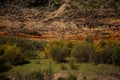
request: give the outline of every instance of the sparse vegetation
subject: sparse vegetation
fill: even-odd
[[[106,79],[115,80],[119,80],[120,78],[120,33],[120,0],[0,0],[0,80],[90,80],[108,80]]]
[[[41,52],[44,48],[44,44],[45,46],[44,42],[40,43],[42,42],[37,42],[25,39],[15,38],[13,37],[9,38],[5,37],[1,37],[0,40],[0,65],[1,63],[0,68],[0,72],[2,72],[10,69],[11,67],[12,69],[12,65],[22,65],[30,62],[29,59],[34,58],[36,58],[38,55],[39,54],[34,52],[37,50],[41,50]]]
[[[101,63],[110,64],[120,65],[119,60],[120,54],[119,56],[120,44],[119,42],[109,41],[105,41],[101,40],[103,41],[96,41],[91,43],[91,41],[87,41],[74,43],[74,45],[70,47],[71,46],[66,46],[70,43],[66,43],[66,41],[55,41],[51,43],[51,42],[47,44],[45,49],[44,53],[47,58],[52,58],[54,61],[59,62],[65,62],[63,61],[67,58],[71,58],[69,60],[71,67],[75,64],[74,63],[76,58],[77,62],[82,62],[93,63],[97,64]],[[74,58],[69,57],[71,56]]]
[[[17,45],[12,45],[6,44],[8,45],[3,45],[3,49],[2,50],[3,52],[1,56],[5,59],[6,62],[11,64],[14,65],[18,65],[26,63],[28,63],[28,61],[24,54],[22,53],[20,48],[18,47],[15,46]]]
[[[43,43],[44,41],[42,43],[38,42],[33,42],[29,40],[25,39],[25,43],[22,39],[16,40],[19,38],[11,38],[6,40],[6,38],[1,38],[0,43],[0,60],[1,66],[0,64],[1,71],[0,71],[1,73],[11,69],[13,66],[13,69],[15,65],[21,65],[25,64],[29,62],[33,59],[36,59],[29,56],[33,56],[36,55],[38,59],[39,57],[39,61],[35,61],[35,64],[40,66],[44,63],[40,61],[43,59],[48,59],[48,61],[52,59],[53,61],[58,62],[55,64],[60,64],[59,66],[61,70],[68,70],[70,69],[78,71],[80,67],[79,64],[84,63],[89,64],[93,64],[91,63],[97,64],[96,66],[100,64],[105,64],[120,65],[119,57],[120,57],[119,53],[120,47],[120,43],[116,41],[106,41],[102,39],[103,40],[95,41],[88,40],[84,41],[63,41],[51,41]],[[54,63],[50,62],[47,64],[51,65],[47,68],[49,69],[49,75],[48,73],[44,74],[41,72],[42,75],[49,77],[50,79],[54,77],[52,76],[53,72],[53,67]],[[29,75],[26,77],[33,79],[34,78],[38,79],[40,77],[40,73],[37,78],[37,76],[29,77]],[[11,42],[11,40],[13,40],[16,42]],[[23,76],[22,76],[21,74],[22,78],[27,78]],[[37,52],[34,51],[39,51],[39,53]],[[26,53],[24,52],[29,51]],[[72,78],[76,79],[75,77]],[[22,43],[24,44],[19,44]],[[39,43],[39,47],[38,45]],[[31,50],[32,52],[30,52]],[[33,54],[31,53],[33,52]],[[61,77],[60,79],[62,79]],[[19,42],[21,43],[18,43]],[[30,46],[31,45],[33,46]]]

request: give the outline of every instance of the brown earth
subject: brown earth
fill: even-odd
[[[47,40],[66,39],[71,40],[84,40],[87,35],[90,35],[94,40],[98,40],[102,38],[109,40],[120,40],[120,20],[119,16],[117,17],[112,16],[110,17],[106,16],[105,18],[101,18],[95,17],[97,18],[90,17],[94,14],[89,11],[83,14],[88,15],[86,17],[83,15],[82,17],[82,11],[70,11],[65,9],[67,4],[68,3],[64,3],[60,8],[52,12],[51,12],[49,8],[30,8],[23,8],[16,6],[7,6],[3,8],[3,6],[0,10],[0,36],[7,35],[5,36],[9,35],[23,37],[23,38],[25,37],[30,38],[36,40],[44,39]],[[98,16],[97,14],[96,16]],[[52,16],[49,16],[50,15]]]

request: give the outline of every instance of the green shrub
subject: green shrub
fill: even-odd
[[[16,44],[16,46],[20,47],[22,51],[29,50],[43,50],[46,43],[47,42],[43,40],[39,41],[36,41],[24,38],[12,37],[0,37],[0,44],[5,45],[3,44],[8,44],[8,43],[12,45]]]
[[[71,54],[73,56],[77,59],[78,62],[89,62],[93,53],[95,53],[93,51],[93,47],[92,43],[85,42],[81,42],[81,43],[76,44],[76,46],[72,49]]]
[[[39,41],[36,41],[28,39],[22,38],[8,37],[0,37],[0,44],[3,45],[8,44],[12,45],[16,44],[16,46],[20,48],[22,53],[27,57],[30,58],[36,58],[36,56],[39,55],[35,52],[38,50],[43,51],[46,43],[47,42],[43,40]]]
[[[120,58],[120,52],[119,54],[120,50],[120,43],[115,41],[104,42],[104,46],[103,43],[102,44],[100,40],[99,42],[94,43],[94,49],[95,53],[94,51],[95,55],[95,58],[94,62],[96,63],[100,63],[111,64],[120,65],[120,61],[119,56]]]
[[[22,53],[20,48],[15,45],[5,44],[7,45],[3,45],[2,53],[0,54],[2,54],[1,57],[5,59],[1,61],[1,63],[5,63],[2,61],[7,61],[5,62],[13,65],[19,65],[24,64],[29,62],[25,55]],[[1,50],[0,49],[0,51],[1,51]]]
[[[44,53],[47,58],[50,57],[55,61],[58,62],[64,62],[66,57],[68,57],[70,53],[70,48],[68,47],[68,43],[63,41],[52,41],[54,42],[50,42],[45,48],[45,49]]]
[[[3,57],[4,51],[2,47],[1,49],[2,46],[0,44],[0,74],[2,72],[9,71],[7,70],[11,69],[11,65],[8,63],[7,62],[4,56]]]
[[[81,42],[77,43],[75,47],[73,49],[72,47],[71,55],[75,57],[76,58],[78,62],[86,62],[98,64],[100,63],[109,64],[120,65],[120,61],[119,56],[120,58],[120,52],[119,54],[120,50],[120,43],[116,41],[109,41],[99,40],[101,41],[97,41],[93,43],[93,41],[91,44],[91,40],[89,43],[89,41],[85,42]]]
[[[105,48],[104,52],[106,53],[103,53],[107,55],[106,60],[107,58],[106,63],[108,63],[116,65],[120,65],[120,44],[119,43],[114,41],[115,42],[109,42],[105,47]]]
[[[77,42],[73,44],[73,42],[61,41],[57,41],[49,42],[46,46],[44,52],[46,58],[52,58],[54,61],[59,62],[64,62],[65,60],[69,61],[69,63],[72,69],[73,66],[74,68],[74,62],[75,61],[71,60],[71,57],[75,58],[77,62],[87,62],[97,64],[101,63],[108,64],[120,65],[120,58],[119,60],[120,54],[120,43],[116,41],[106,41],[102,40],[93,42],[90,40],[86,40],[88,41],[81,42]]]

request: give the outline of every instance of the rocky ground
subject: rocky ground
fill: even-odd
[[[90,10],[67,10],[65,9],[66,3],[65,3],[58,9],[53,11],[51,8],[28,8],[11,5],[7,5],[1,6],[0,11],[0,35],[12,35],[16,36],[32,38],[37,39],[44,39],[48,40],[59,39],[80,40],[84,40],[87,35],[88,35],[92,36],[94,40],[97,40],[101,38],[108,39],[115,39],[120,40],[120,33],[119,35],[120,29],[120,19],[119,10],[115,15],[114,12],[110,12],[113,10],[107,10],[103,10],[102,13],[100,11],[94,10],[88,11]],[[107,13],[107,11],[109,12],[109,14],[105,14]]]

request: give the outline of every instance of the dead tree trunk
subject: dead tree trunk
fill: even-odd
[[[69,2],[68,0],[65,0],[65,3],[60,6],[60,8],[53,12],[52,12],[47,16],[43,19],[40,21],[43,22],[48,21],[49,20],[60,16],[64,13]]]

